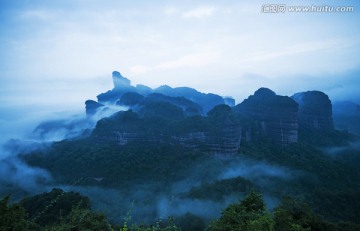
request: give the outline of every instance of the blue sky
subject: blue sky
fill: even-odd
[[[39,0],[0,0],[0,100],[2,112],[9,108],[10,112],[2,113],[1,119],[5,120],[22,110],[49,111],[83,109],[85,99],[96,99],[96,95],[112,88],[111,74],[112,70],[118,70],[135,84],[144,84],[154,88],[166,84],[174,87],[181,86],[189,86],[204,92],[211,92],[226,96],[233,96],[238,103],[260,87],[268,87],[282,95],[291,95],[296,92],[308,90],[321,90],[330,95],[331,99],[345,99],[350,98],[360,103],[360,1],[288,1],[238,1],[234,0],[216,1],[163,1],[59,0],[55,1]],[[292,13],[288,12],[273,14],[260,12],[263,4],[275,4],[295,5],[338,6],[354,6],[354,13]]]

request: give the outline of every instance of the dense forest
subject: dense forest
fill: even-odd
[[[70,225],[84,231],[87,226],[94,230],[118,229],[125,231],[126,227],[136,230],[205,230],[236,230],[242,226],[247,230],[279,230],[356,230],[359,214],[360,171],[358,167],[359,159],[358,151],[350,145],[358,138],[346,132],[334,131],[326,133],[299,131],[300,142],[281,147],[265,137],[259,137],[254,142],[244,142],[236,155],[223,157],[206,153],[207,147],[200,145],[194,149],[176,143],[135,141],[124,145],[119,145],[114,141],[99,142],[94,138],[104,129],[103,127],[85,138],[56,142],[49,148],[21,156],[31,166],[41,167],[52,173],[53,179],[59,185],[64,185],[67,192],[57,189],[32,197],[26,197],[17,204],[11,204],[8,197],[2,198],[2,210],[15,220],[11,221],[2,221],[11,227],[28,227],[28,229],[69,230]],[[210,123],[212,113],[207,117],[185,117],[181,126],[178,118],[175,123],[164,123],[161,129],[177,132]],[[113,116],[118,120],[127,120],[126,126],[130,126],[133,119],[141,126],[142,122],[134,112],[129,111]],[[349,147],[334,153],[320,147],[328,147],[330,144]],[[252,198],[257,202],[259,207],[253,208],[245,203]],[[111,196],[113,192],[100,189],[116,189],[116,199]],[[213,133],[217,131],[216,123],[212,123]],[[79,191],[89,198],[70,191]],[[107,120],[98,122],[98,126],[105,124]],[[90,199],[95,206],[90,207]],[[104,212],[105,216],[94,211]],[[165,208],[160,208],[163,202]],[[79,220],[83,215],[85,220]]]
[[[1,230],[53,230],[111,230],[128,231],[126,230],[163,231],[194,230],[225,231],[248,230],[256,231],[259,230],[291,230],[295,231],[316,230],[339,230],[343,231],[356,230],[360,228],[359,224],[348,222],[333,223],[323,219],[321,216],[313,212],[311,208],[306,202],[288,197],[284,197],[278,206],[271,211],[266,208],[266,204],[261,193],[254,191],[250,191],[243,200],[231,204],[222,211],[220,217],[206,225],[201,218],[191,213],[187,213],[179,217],[170,217],[158,220],[151,224],[130,224],[132,214],[128,213],[122,224],[113,224],[102,214],[92,211],[88,198],[73,192],[65,192],[60,189],[54,189],[50,192],[23,199],[18,203],[9,204],[9,197],[3,198],[0,202],[0,208],[1,216],[0,218]]]

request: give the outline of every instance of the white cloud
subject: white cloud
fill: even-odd
[[[215,52],[198,52],[200,53],[195,53],[182,56],[177,59],[169,61],[164,61],[152,66],[144,65],[136,65],[129,68],[130,71],[134,74],[142,74],[146,73],[150,71],[159,70],[165,70],[181,68],[197,67],[201,67],[205,66],[210,65],[215,62],[218,56],[219,55]]]
[[[149,67],[151,66],[141,65],[137,65],[133,66],[129,68],[130,72],[132,72],[134,74],[142,74],[147,73],[147,72],[152,70],[154,68]]]
[[[216,56],[216,54],[212,52],[203,52],[199,53],[196,53],[188,55],[183,56],[173,61],[169,61],[161,63],[156,66],[157,69],[161,69],[163,70],[176,68],[189,67],[194,67],[205,66],[211,64],[215,60]]]
[[[206,7],[200,7],[184,12],[182,16],[184,17],[182,18],[199,18],[208,17],[212,15],[216,10],[216,8],[214,7],[204,6]]]
[[[326,51],[336,50],[339,48],[344,48],[344,42],[346,41],[340,40],[329,40],[327,41],[316,41],[300,43],[286,47],[276,47],[278,48],[275,52],[274,50],[265,52],[257,52],[249,55],[245,58],[239,61],[242,62],[257,62],[269,60],[279,58],[285,56],[296,55],[306,53]],[[348,47],[351,44],[345,43]]]
[[[173,15],[179,11],[174,7],[168,7],[164,9],[164,13],[167,15]]]
[[[20,15],[20,18],[27,20],[32,19],[47,20],[51,19],[55,17],[54,12],[51,12],[43,10],[28,10],[24,12]]]

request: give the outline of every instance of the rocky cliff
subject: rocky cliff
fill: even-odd
[[[248,116],[257,122],[261,128],[261,132],[275,142],[281,145],[287,145],[291,143],[297,142],[298,136],[298,119],[297,121],[298,104],[290,98],[286,96],[279,96],[269,89],[265,88],[259,88],[256,92],[234,108],[234,110],[241,114]]]
[[[134,112],[131,110],[117,113],[110,117],[100,120],[93,131],[92,136],[97,143],[112,141],[120,145],[125,145],[131,142],[144,143],[154,142],[159,143],[181,144],[185,147],[204,151],[211,154],[222,155],[229,155],[236,154],[240,147],[242,135],[241,125],[233,121],[227,116],[222,118],[218,116],[215,121],[214,118],[198,116],[184,117],[168,116],[169,113],[151,113],[151,115]],[[156,112],[157,108],[153,108],[154,112]],[[168,108],[167,110],[173,111]]]
[[[188,148],[197,149],[201,149],[206,152],[211,154],[218,155],[233,155],[237,153],[239,149],[241,144],[242,134],[242,128],[240,124],[233,122],[228,116],[221,124],[217,132],[206,130],[198,131],[194,132],[190,132],[180,135],[176,135],[170,136],[173,142],[179,143]]]
[[[321,131],[326,131],[333,130],[334,128],[332,114],[332,106],[331,102],[329,98],[325,93],[318,91],[309,91],[305,92],[295,93],[291,98],[295,100],[299,105],[298,119],[299,123],[299,129],[313,129]]]

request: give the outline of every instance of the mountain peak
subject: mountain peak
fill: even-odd
[[[298,114],[299,126],[304,128],[322,130],[326,131],[335,129],[334,128],[332,116],[332,104],[328,96],[324,93],[320,91],[315,91],[311,91],[301,92],[294,94],[291,98],[296,101],[299,105],[299,112]]]
[[[114,88],[119,89],[117,88],[121,88],[125,86],[129,86],[131,85],[131,81],[128,79],[122,76],[120,72],[116,71],[114,71],[113,70],[112,75],[113,80]]]
[[[276,96],[276,93],[268,88],[260,87],[262,88],[259,88],[256,92],[255,90],[254,96],[259,97],[271,97]]]

